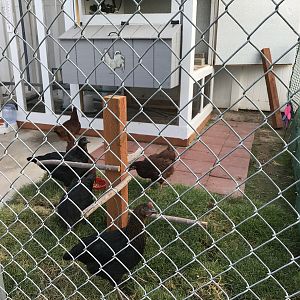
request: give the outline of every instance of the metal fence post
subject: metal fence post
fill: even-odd
[[[3,275],[3,270],[1,264],[0,267],[0,300],[6,300],[7,298],[7,296],[5,290]]]

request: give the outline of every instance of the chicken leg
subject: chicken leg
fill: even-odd
[[[160,193],[162,191],[163,187],[164,186],[168,186],[168,184],[164,181],[166,180],[161,180],[160,182],[159,180],[160,188]]]

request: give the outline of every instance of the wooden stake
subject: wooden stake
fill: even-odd
[[[150,218],[162,220],[167,220],[171,222],[182,224],[190,225],[197,224],[202,226],[206,228],[207,228],[208,224],[208,222],[203,221],[195,220],[179,217],[164,215],[160,215],[154,214],[150,216]]]
[[[108,106],[103,112],[103,120],[105,145],[110,150],[105,153],[105,165],[120,165],[120,172],[105,171],[105,173],[108,180],[108,185],[114,182],[117,184],[121,182],[121,180],[125,178],[126,174],[122,176],[128,163],[127,153],[127,134],[125,131],[125,126],[127,122],[127,105],[126,96],[117,96],[119,95],[111,96],[104,96]],[[127,226],[128,216],[127,208],[128,200],[128,186],[126,185],[121,191],[107,202],[106,206],[108,214],[107,222],[108,226],[112,223],[112,220],[116,220],[115,225],[121,228]],[[112,226],[111,229],[117,229]]]
[[[153,214],[149,216],[149,218],[156,219],[164,221],[167,220],[174,223],[190,225],[197,224],[206,228],[207,228],[208,224],[208,222],[202,221],[179,217],[174,216],[164,215]],[[132,214],[132,212],[130,209],[130,214]]]
[[[265,77],[269,99],[270,109],[272,113],[276,111],[276,112],[272,117],[272,125],[274,129],[279,129],[283,127],[283,123],[280,110],[279,109],[280,105],[279,103],[279,99],[277,90],[275,77],[273,72],[270,68],[270,67],[272,63],[272,58],[270,48],[265,48],[261,50],[262,54],[263,70],[264,68]]]

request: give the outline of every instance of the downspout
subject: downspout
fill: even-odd
[[[80,20],[80,12],[78,0],[75,0],[75,8],[76,22],[77,26],[80,26],[81,21]]]
[[[24,54],[26,69],[26,73],[27,79],[29,83],[31,82],[29,66],[28,65],[28,56],[26,40],[26,33],[24,24],[23,13],[22,4],[22,0],[18,0],[19,6],[20,18],[21,24],[21,28],[23,39]],[[29,84],[28,89],[30,91],[31,91],[31,87]]]

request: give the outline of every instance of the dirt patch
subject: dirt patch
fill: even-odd
[[[238,111],[227,111],[224,114],[223,118],[227,121],[246,122],[262,123],[264,119],[264,117],[260,112],[247,110],[240,110]],[[213,119],[214,118],[219,116],[219,111],[218,113],[215,109],[212,114]],[[220,109],[221,113],[222,112],[226,111],[224,109]],[[267,117],[268,113],[267,112],[263,112]]]
[[[267,201],[269,201],[280,194],[284,191],[282,195],[287,198],[290,203],[294,205],[295,199],[295,191],[294,187],[289,187],[293,184],[294,180],[292,165],[292,154],[284,147],[285,129],[274,130],[268,123],[261,127],[260,126],[264,121],[264,115],[268,116],[269,112],[265,112],[261,113],[256,111],[249,111],[241,110],[239,111],[227,111],[223,117],[226,121],[247,122],[257,123],[257,130],[256,130],[251,152],[253,156],[251,159],[248,174],[248,179],[246,183],[246,195],[251,199],[263,198]],[[215,111],[213,113],[213,117],[216,118],[219,113]]]
[[[246,193],[253,195],[266,195],[268,200],[269,199],[276,197],[283,191],[283,196],[289,201],[294,204],[295,198],[295,191],[294,187],[291,187],[294,181],[292,165],[292,155],[284,146],[283,139],[284,129],[275,131],[268,125],[266,125],[256,131],[252,151],[253,156],[251,160],[248,176],[254,175],[252,180],[251,178],[246,186]]]

